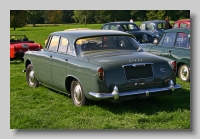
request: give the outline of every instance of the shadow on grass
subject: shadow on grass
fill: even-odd
[[[11,31],[35,31],[46,30],[41,28],[36,27],[35,28],[29,29],[22,29],[10,30]]]
[[[10,59],[10,64],[20,64],[24,63],[23,59],[19,60],[21,59]]]
[[[190,110],[190,90],[188,90],[181,88],[183,89],[175,90],[173,94],[160,96],[154,98],[140,99],[136,99],[125,101],[119,102],[121,103],[117,103],[106,101],[89,101],[89,103],[87,106],[87,107],[94,106],[100,107],[111,112],[115,114],[132,113],[140,113],[148,115],[156,114],[155,113],[163,111],[168,112],[172,112],[179,109],[182,110]],[[71,99],[71,98],[69,95],[61,93],[52,89],[48,88],[50,90],[61,95],[63,95]]]
[[[104,101],[100,101],[96,102],[97,101],[92,101],[90,105],[96,105],[112,112],[116,114],[129,113],[142,113],[147,115],[151,115],[161,111],[170,112],[174,111],[178,109],[190,110],[190,92],[189,90],[181,89],[179,90],[177,90],[171,95],[162,96],[154,98],[142,99],[143,100],[136,99],[132,100],[124,101],[120,103],[116,103]]]

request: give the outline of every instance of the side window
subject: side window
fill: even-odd
[[[189,43],[189,38],[187,34],[183,33],[178,33],[175,45],[177,47],[189,48],[190,44]]]
[[[162,37],[159,42],[158,45],[162,45],[163,43],[164,37],[165,39],[165,34],[163,34]]]
[[[145,30],[145,24],[142,24],[140,27],[141,30]]]
[[[164,35],[163,45],[167,47],[173,47],[174,45],[175,40],[176,36],[176,33],[166,33],[165,37]]]
[[[59,41],[59,36],[53,36],[49,45],[49,49],[47,50],[52,51],[57,51],[57,49]]]
[[[66,38],[61,37],[58,49],[58,52],[64,52],[64,54],[67,50],[68,44],[68,39]]]
[[[173,27],[174,28],[178,28],[178,23],[175,23]]]
[[[165,23],[158,23],[157,26],[158,29],[165,29]]]
[[[154,30],[154,28],[151,24],[147,24],[147,30],[151,30],[149,31]]]
[[[115,25],[111,25],[110,28],[110,30],[117,30],[117,26]]]
[[[186,23],[180,23],[180,28],[187,28],[188,24]]]
[[[75,50],[72,50],[72,46],[69,45],[67,50],[67,54],[71,55],[75,55]]]
[[[105,25],[103,28],[104,30],[108,30],[109,29],[109,25]]]

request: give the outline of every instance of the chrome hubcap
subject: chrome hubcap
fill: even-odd
[[[184,65],[181,69],[181,77],[183,80],[187,80],[187,79],[189,75],[188,74],[189,72],[187,67],[185,66]]]
[[[82,94],[81,86],[78,84],[76,84],[74,88],[74,99],[77,104],[81,104]]]
[[[34,76],[34,71],[32,69],[29,74],[29,81],[30,85],[35,85],[36,84],[36,80]]]

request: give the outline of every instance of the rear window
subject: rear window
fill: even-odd
[[[137,43],[133,37],[129,36],[97,36],[99,37],[94,37],[84,38],[78,39],[75,43],[76,51],[78,55],[83,54],[85,52],[94,52],[101,51],[124,50],[129,50],[142,51],[142,49],[138,43]]]

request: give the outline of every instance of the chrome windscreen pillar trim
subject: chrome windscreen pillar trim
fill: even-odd
[[[151,96],[151,94],[159,92],[169,91],[173,91],[172,92],[176,89],[181,89],[181,86],[177,84],[175,86],[173,82],[169,81],[169,86],[167,87],[161,87],[155,88],[145,89],[135,90],[129,91],[119,92],[117,87],[116,85],[113,89],[113,92],[111,93],[103,93],[89,92],[89,93],[93,98],[98,100],[103,99],[108,99],[112,98],[116,100],[120,98],[121,97],[129,96],[140,95],[145,94],[147,96]]]

